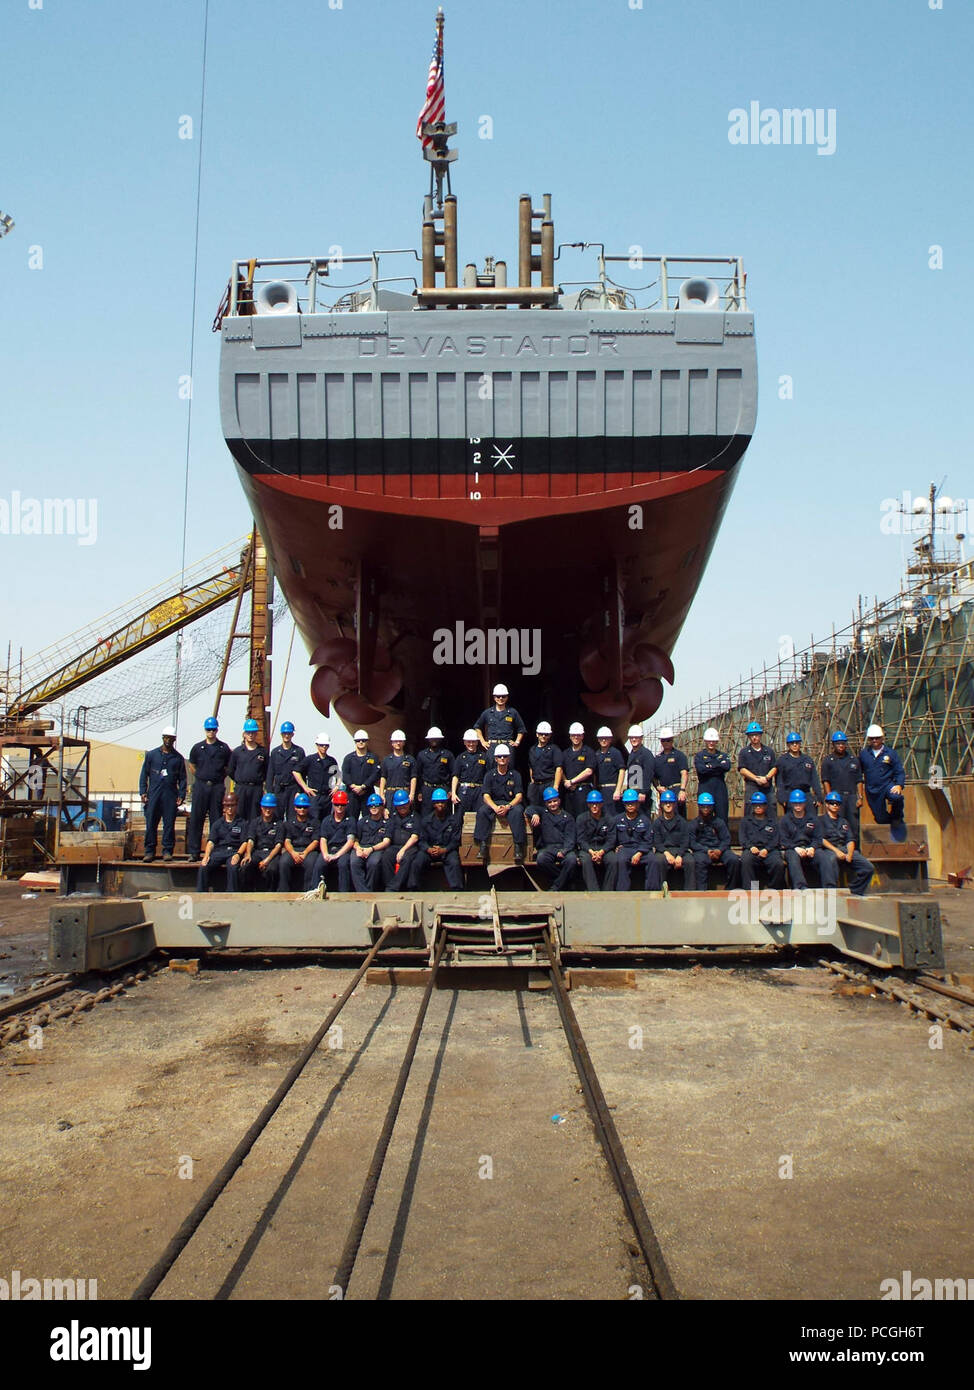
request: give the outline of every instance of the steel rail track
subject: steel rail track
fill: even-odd
[[[842,962],[822,958],[818,963],[831,972],[855,983],[867,984],[885,997],[896,1000],[913,1011],[935,1019],[969,1036],[968,1046],[974,1045],[974,994],[922,975],[907,981],[897,976],[882,975],[866,967],[855,968]],[[930,995],[942,995],[966,1005],[973,1012],[967,1015],[958,1013],[943,1005]]]

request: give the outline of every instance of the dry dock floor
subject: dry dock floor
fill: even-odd
[[[951,1031],[933,1048],[928,1023],[881,999],[837,996],[812,955],[805,965],[713,964],[637,970],[635,989],[577,989],[573,1002],[677,1288],[687,1298],[877,1298],[884,1277],[974,1277],[974,1053]],[[202,969],[197,976],[163,970],[131,991],[47,1028],[39,1051],[17,1042],[0,1050],[0,1277],[97,1278],[99,1298],[125,1297],[135,1288],[350,978],[350,971],[303,966],[254,970]],[[627,1299],[645,1279],[590,1126],[551,992],[444,990],[435,992],[348,1297],[408,1299]],[[169,1298],[326,1298],[418,1004],[420,990],[361,984],[343,1013],[340,1046],[323,1045],[157,1295]],[[29,961],[53,898],[26,903],[5,884],[0,891],[0,951]],[[974,972],[974,892],[942,894],[949,969]]]

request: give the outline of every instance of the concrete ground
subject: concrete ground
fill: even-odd
[[[808,957],[808,963],[685,965],[637,971],[635,989],[578,989],[575,1008],[677,1288],[687,1298],[878,1298],[880,1281],[910,1269],[915,1277],[974,1277],[972,1054],[956,1032],[931,1037],[928,1024],[885,1000],[834,995],[834,978]],[[165,970],[121,997],[47,1028],[39,1051],[19,1042],[0,1050],[0,1277],[97,1277],[99,1298],[127,1295],[136,1286],[351,976],[350,972],[307,966],[258,970],[203,969],[197,977]],[[450,989],[435,993],[348,1296],[354,1298],[627,1299],[647,1283],[594,1138],[550,993]],[[362,984],[346,1008],[334,1048],[323,1045],[162,1288],[159,1297],[326,1298],[419,1001],[419,990]],[[950,969],[974,971],[974,892],[944,897]],[[53,900],[17,901],[0,888],[0,951],[13,938],[28,966],[31,935]]]

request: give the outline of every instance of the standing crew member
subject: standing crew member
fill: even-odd
[[[738,755],[738,769],[741,773],[745,803],[753,792],[760,791],[767,797],[766,810],[769,817],[777,817],[777,807],[774,795],[774,782],[776,775],[776,756],[773,747],[764,745],[762,741],[763,728],[759,721],[751,721],[746,727],[747,742]]]
[[[639,795],[639,802],[648,812],[651,807],[651,796],[655,775],[655,757],[645,746],[642,725],[634,725],[629,728],[628,737],[630,750],[627,761],[626,786],[637,791]]]
[[[168,725],[162,732],[162,745],[158,748],[146,751],[139,782],[139,791],[145,811],[146,824],[143,863],[154,861],[158,823],[162,818],[162,845],[164,862],[172,860],[175,841],[175,820],[177,809],[185,799],[187,787],[186,765],[183,756],[175,748],[176,729]]]
[[[483,799],[477,813],[475,828],[475,838],[483,863],[488,863],[488,838],[498,817],[509,826],[514,844],[514,863],[523,863],[526,846],[526,829],[523,802],[523,786],[520,774],[510,768],[510,750],[505,744],[498,744],[494,750],[495,766],[485,775]]]
[[[481,745],[477,731],[469,727],[465,732],[463,739],[464,751],[456,758],[450,798],[461,814],[478,810],[482,797],[484,777],[487,769],[488,755]]]
[[[428,747],[419,751],[416,760],[416,784],[422,804],[422,814],[427,814],[431,808],[431,798],[433,790],[440,788],[449,794],[456,769],[456,764],[453,754],[443,746],[443,732],[436,726],[431,726],[426,735]]]
[[[787,865],[791,888],[804,891],[808,886],[805,871],[810,864],[816,868],[823,888],[836,887],[838,880],[838,862],[834,854],[825,852],[822,847],[822,830],[818,818],[809,811],[805,791],[797,789],[789,794],[788,811],[782,818],[780,824],[781,845]]]
[[[458,891],[463,889],[463,875],[459,855],[462,833],[462,816],[454,812],[449,795],[443,788],[438,787],[431,792],[431,811],[421,821],[419,841],[417,845],[413,875],[414,886],[419,887],[425,870],[432,866],[442,866],[448,887]]]
[[[584,740],[584,726],[576,721],[569,728],[570,743],[562,755],[562,767],[563,771],[562,794],[566,808],[575,818],[584,811],[586,794],[595,787],[595,752]]]
[[[690,823],[690,858],[692,862],[692,880],[694,888],[709,889],[709,872],[711,864],[723,866],[727,891],[737,888],[740,875],[740,866],[731,846],[731,838],[726,822],[715,814],[713,794],[701,791],[697,798],[698,816]]]
[[[758,884],[761,876],[766,874],[770,888],[781,891],[785,884],[785,865],[781,852],[779,823],[776,817],[768,817],[768,798],[764,792],[752,792],[749,802],[749,813],[742,819],[739,831],[739,842],[742,849],[741,866],[742,886],[746,892]]]
[[[318,845],[306,889],[313,888],[320,879],[327,885],[331,868],[336,868],[338,892],[351,892],[351,868],[355,838],[356,824],[349,814],[351,797],[346,791],[339,789],[333,793],[330,814],[320,823]]]
[[[873,875],[874,865],[856,850],[854,832],[848,820],[842,813],[842,796],[838,791],[828,792],[825,799],[825,813],[820,819],[823,852],[835,856],[837,864],[845,863],[850,866],[851,894],[860,897],[865,896]]]
[[[602,793],[604,810],[607,816],[613,819],[621,814],[622,808],[621,800],[625,782],[626,761],[619,749],[613,746],[613,735],[611,729],[603,725],[597,732],[598,750],[595,755],[595,775],[594,782],[598,790]]]
[[[248,888],[258,891],[276,891],[278,887],[283,833],[283,824],[277,817],[277,799],[272,793],[265,793],[261,799],[259,817],[252,821],[249,828],[248,839],[241,862]]]
[[[549,785],[559,791],[563,780],[562,757],[561,751],[552,741],[552,725],[546,721],[541,721],[536,728],[537,742],[529,750],[529,783],[527,791],[527,805],[536,809],[543,807],[542,790]]]
[[[779,805],[784,809],[790,800],[790,793],[795,790],[804,791],[807,801],[813,800],[821,805],[823,795],[814,761],[802,751],[802,736],[794,731],[788,733],[786,739],[787,751],[778,758],[776,766],[776,788]]]
[[[859,761],[863,772],[865,795],[877,825],[890,824],[891,839],[902,843],[906,838],[903,791],[905,780],[905,772],[903,764],[896,752],[885,743],[883,729],[876,723],[867,728],[866,746],[860,754]]]
[[[687,756],[674,746],[674,734],[671,727],[663,727],[659,734],[661,752],[655,756],[654,769],[655,781],[661,792],[669,789],[675,793],[679,814],[685,820],[687,815],[687,789],[689,778],[689,766]]]
[[[203,894],[209,891],[211,872],[220,867],[226,867],[228,892],[237,892],[240,885],[241,864],[246,852],[251,823],[239,813],[237,796],[230,792],[223,799],[222,816],[210,827],[209,836],[198,869],[196,891]]]
[[[376,791],[367,797],[367,813],[358,819],[350,861],[351,882],[355,892],[378,892],[382,871],[382,855],[389,846],[390,837],[384,812],[383,797]]]
[[[613,851],[615,842],[614,821],[605,815],[602,793],[594,790],[588,793],[586,799],[586,811],[576,818],[576,857],[582,873],[585,889],[591,891],[610,891],[615,888],[616,866]],[[598,872],[601,868],[602,881],[600,886]]]
[[[692,891],[695,885],[694,863],[690,848],[690,829],[688,821],[677,814],[679,805],[677,792],[670,787],[660,793],[660,814],[652,823],[654,857],[657,867],[660,887],[665,882],[670,883],[675,872],[683,869],[683,885],[685,890]]]
[[[341,770],[344,788],[348,794],[348,816],[355,823],[362,813],[368,796],[376,787],[380,771],[378,760],[369,748],[369,736],[365,730],[359,728],[354,735],[355,750],[344,757]]]
[[[493,752],[497,745],[502,743],[512,749],[518,749],[527,732],[525,723],[517,710],[509,706],[509,691],[505,684],[496,684],[493,689],[493,706],[483,711],[475,723],[481,745],[488,753],[488,765],[493,766]]]
[[[187,759],[193,770],[192,800],[187,832],[187,857],[192,862],[200,859],[204,820],[211,829],[221,814],[227,770],[231,754],[230,746],[217,738],[218,724],[216,717],[210,716],[204,720],[204,740],[193,745]]]
[[[310,797],[312,814],[320,821],[330,814],[332,795],[340,780],[340,770],[336,759],[329,754],[330,736],[326,729],[317,734],[315,752],[305,757],[299,766],[292,774],[297,787]]]
[[[388,808],[392,810],[392,797],[395,790],[403,789],[408,791],[411,803],[415,800],[417,780],[416,759],[405,751],[405,732],[397,728],[390,736],[391,753],[384,758],[380,765],[380,774],[378,786],[378,793]]]
[[[406,892],[416,888],[416,873],[418,866],[416,851],[419,841],[420,815],[409,803],[408,794],[402,789],[393,794],[393,811],[387,822],[390,844],[382,854],[384,887],[385,891]]]
[[[299,874],[304,892],[314,889],[319,877],[319,860],[318,849],[320,834],[319,821],[310,814],[311,798],[305,793],[300,792],[295,795],[290,813],[282,823],[280,832],[282,843],[279,884],[280,892],[292,891],[294,878]]]
[[[259,725],[255,719],[247,718],[243,725],[243,742],[232,751],[227,771],[238,797],[240,813],[247,821],[255,818],[259,809],[259,801],[263,791],[266,777],[268,757],[266,749],[258,743]]]
[[[294,773],[299,770],[306,757],[305,750],[293,741],[295,731],[293,722],[285,721],[280,725],[281,744],[272,750],[269,756],[266,781],[266,790],[275,796],[283,819],[290,811],[292,802],[299,789]]]
[[[574,818],[561,810],[561,801],[556,787],[548,786],[542,792],[544,806],[542,810],[533,812],[530,818],[542,846],[537,855],[537,865],[552,877],[550,886],[553,891],[561,891],[568,886],[575,872],[576,824]]]
[[[730,757],[719,750],[719,732],[711,727],[704,732],[704,748],[694,755],[694,768],[697,777],[698,803],[700,793],[710,794],[714,799],[715,816],[726,824],[729,816],[729,799],[725,779],[732,766]]]
[[[657,891],[661,885],[659,867],[653,852],[653,825],[644,807],[640,805],[638,790],[629,787],[622,795],[623,813],[613,824],[611,830],[612,842],[615,846],[613,857],[616,891],[629,891],[632,871],[639,867],[644,868],[644,888],[648,891]]]
[[[841,814],[848,820],[858,843],[859,829],[859,814],[862,802],[862,770],[858,758],[849,750],[847,737],[844,732],[838,731],[831,735],[831,753],[823,757],[821,768],[821,782],[826,794],[835,791],[842,797]]]

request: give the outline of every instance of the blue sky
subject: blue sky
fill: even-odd
[[[604,240],[612,250],[744,256],[761,370],[758,427],[692,612],[674,654],[678,683],[661,716],[775,658],[783,634],[799,644],[847,619],[857,595],[894,591],[902,571],[904,542],[879,531],[881,500],[943,480],[951,496],[973,496],[970,318],[973,12],[964,0],[815,0],[647,0],[636,10],[628,0],[454,0],[446,5],[446,113],[459,123],[460,260],[513,255],[517,194],[552,192],[557,241]],[[180,569],[187,409],[178,378],[189,371],[203,0],[171,0],[165,7],[10,0],[4,11],[1,208],[17,225],[0,246],[3,312],[0,496],[83,497],[98,501],[98,542],[80,547],[72,536],[0,536],[8,601],[0,637],[31,653]],[[246,531],[250,519],[220,432],[217,402],[218,338],[208,330],[234,257],[300,255],[417,244],[425,171],[413,130],[425,83],[436,6],[427,0],[210,1],[187,545],[190,563]],[[731,145],[728,114],[755,99],[764,107],[835,108],[836,148]],[[318,726],[297,652],[285,704],[307,744]],[[183,710],[180,743],[189,747],[209,700]],[[778,399],[780,376],[793,377],[793,400]],[[493,139],[477,138],[480,116],[493,117]],[[928,268],[930,246],[943,247],[943,270]],[[194,139],[179,139],[181,116],[194,117]]]

